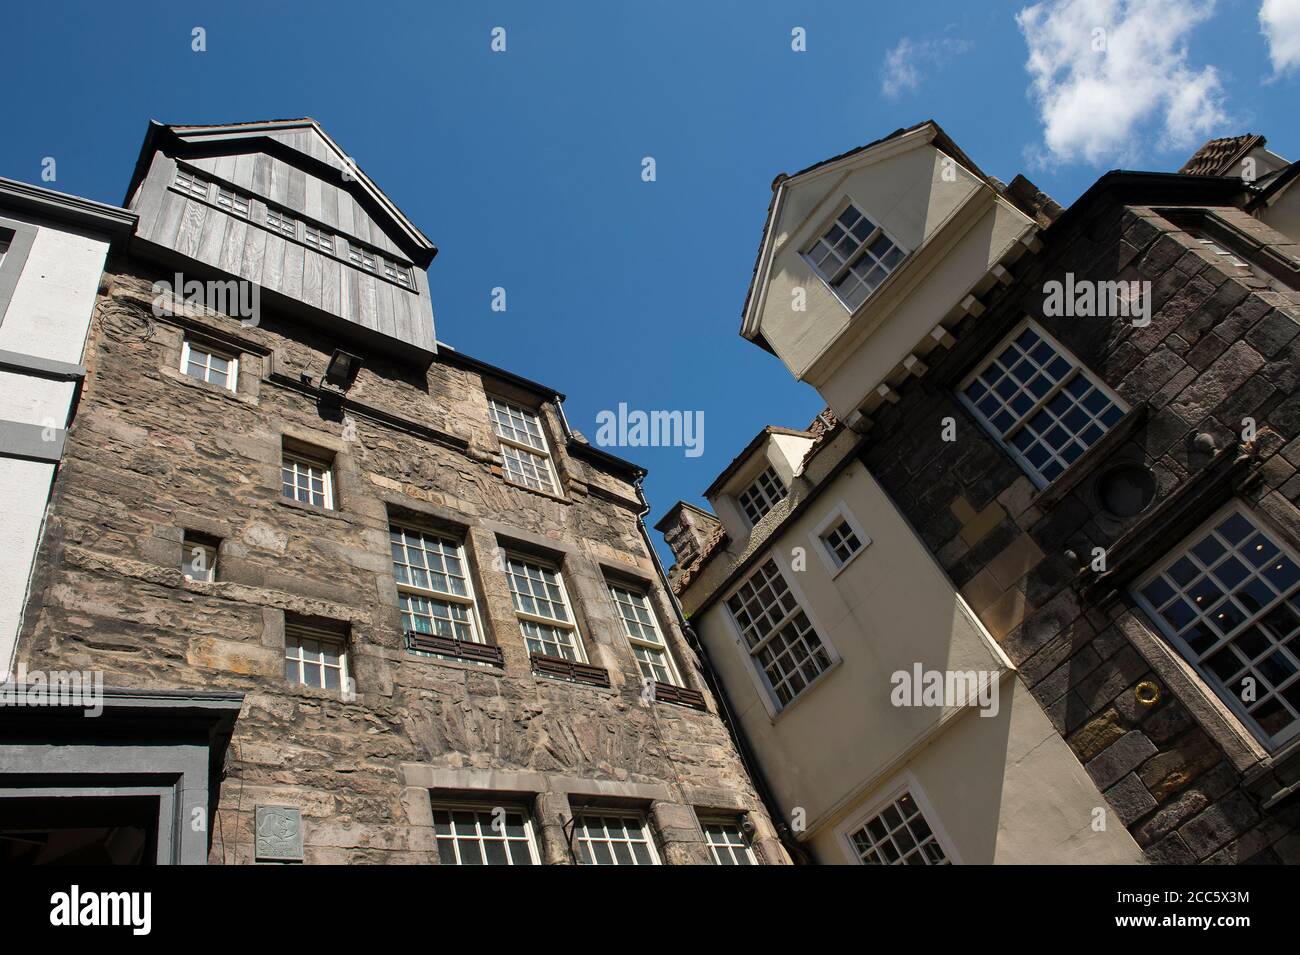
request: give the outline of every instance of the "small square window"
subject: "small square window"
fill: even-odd
[[[205,345],[185,341],[182,346],[181,371],[188,376],[233,392],[237,392],[238,370],[238,359],[232,355],[215,350]]]
[[[285,676],[290,683],[321,689],[342,689],[347,687],[348,675],[345,636],[340,632],[300,623],[285,622]]]
[[[845,519],[840,519],[821,535],[821,540],[834,565],[837,569],[845,566],[855,555],[861,551],[864,545],[858,535]]]
[[[200,177],[183,169],[178,169],[173,185],[177,189],[189,195],[202,199],[207,199],[209,190],[209,183]]]
[[[350,244],[348,250],[349,261],[365,271],[372,273],[376,273],[376,258],[375,254],[366,249]]]
[[[309,225],[304,225],[304,243],[327,254],[334,254],[334,237],[328,231]]]
[[[240,217],[247,218],[249,214],[249,201],[248,197],[223,187],[218,187],[217,205],[222,208]]]
[[[307,457],[285,451],[282,460],[282,495],[292,500],[328,509],[334,509],[332,470],[330,463],[322,459]]]
[[[205,536],[186,532],[183,537],[181,568],[184,576],[192,580],[209,582],[216,581],[218,546],[216,541]]]
[[[293,217],[285,213],[272,209],[267,209],[267,225],[270,230],[288,238],[296,238],[297,222]]]
[[[412,280],[410,270],[405,266],[392,260],[384,259],[384,273],[386,277],[402,286],[408,289],[412,287]]]

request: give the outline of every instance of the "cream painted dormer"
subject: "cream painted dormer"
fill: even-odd
[[[925,370],[917,365],[936,344],[947,344],[945,330],[964,314],[963,303],[991,288],[1004,268],[1036,242],[1037,223],[1011,202],[933,122],[929,121],[777,181],[743,321],[742,335],[772,350],[797,378],[813,384],[840,418],[854,424],[854,412],[869,413],[907,375]]]
[[[738,457],[731,463],[705,492],[705,496],[731,540],[743,548],[755,526],[787,498],[796,476],[800,473],[803,460],[815,438],[808,432],[770,426],[763,429]]]

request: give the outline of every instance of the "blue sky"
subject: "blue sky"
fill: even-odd
[[[563,390],[570,424],[594,439],[598,412],[619,406],[705,412],[704,454],[688,459],[680,448],[610,448],[648,467],[653,521],[678,497],[699,503],[699,493],[765,423],[804,427],[823,404],[769,355],[738,337],[739,317],[774,178],[926,118],[935,118],[985,171],[1006,181],[1021,171],[1065,205],[1110,167],[1174,170],[1206,136],[1263,131],[1276,151],[1300,159],[1295,106],[1300,80],[1300,0],[1267,0],[1262,33],[1259,0],[1049,0],[1026,14],[1024,3],[699,2],[597,3],[173,3],[10,5],[0,51],[9,81],[0,175],[39,183],[43,157],[57,159],[55,189],[120,203],[147,121],[210,123],[313,115],[441,249],[429,272],[439,338],[467,353]],[[490,51],[491,29],[506,28],[506,53]],[[490,310],[491,289],[506,288],[508,311]],[[193,27],[206,29],[207,52],[191,51]],[[807,51],[790,49],[794,27],[806,29]],[[657,181],[640,178],[645,156],[655,157]],[[1108,48],[1098,57],[1095,29]]]

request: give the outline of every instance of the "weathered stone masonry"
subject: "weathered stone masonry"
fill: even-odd
[[[1012,281],[985,300],[984,314],[964,319],[951,352],[931,354],[931,374],[900,387],[898,401],[874,413],[866,462],[938,557],[1153,862],[1300,862],[1300,808],[1285,789],[1300,779],[1300,760],[1264,752],[1191,675],[1128,596],[1125,581],[1155,561],[1235,493],[1295,544],[1300,537],[1300,294],[1247,274],[1227,274],[1214,254],[1162,215],[1165,200],[1105,179],[1042,235],[1046,247],[1016,264]],[[956,383],[1026,314],[1036,319],[1133,407],[1131,415],[1059,481],[1040,492],[956,399]],[[1153,290],[1152,322],[1140,328],[1121,318],[1052,318],[1043,316],[1043,285],[1068,273],[1080,280],[1150,280]],[[1096,504],[1095,480],[1116,461],[1141,461],[1158,480],[1154,503],[1137,517],[1118,520]],[[1296,261],[1300,252],[1289,240],[1230,204],[1196,200],[1252,239]],[[1092,574],[1086,566],[1096,547],[1107,549],[1109,575]],[[1145,680],[1157,684],[1159,701],[1145,706],[1134,691]],[[957,421],[957,441],[941,441],[941,421],[949,416]],[[1254,442],[1241,441],[1246,416],[1259,424]]]
[[[303,810],[306,862],[437,862],[428,793],[519,803],[532,812],[543,862],[571,862],[566,825],[583,805],[633,806],[647,812],[666,863],[709,862],[695,811],[748,813],[761,861],[786,861],[660,585],[638,527],[636,474],[592,455],[570,453],[554,401],[541,404],[564,499],[506,484],[484,392],[512,397],[525,385],[449,350],[439,354],[426,375],[370,355],[338,413],[320,400],[316,385],[336,343],[303,324],[265,313],[257,327],[187,307],[159,319],[150,314],[153,280],[171,277],[120,254],[108,266],[86,353],[87,383],[55,495],[19,654],[29,667],[101,669],[109,686],[235,690],[247,695],[227,753],[211,835],[210,862],[253,862],[253,807],[282,804]],[[463,534],[487,640],[502,650],[501,668],[416,656],[405,649],[388,539],[392,518]],[[609,670],[608,690],[534,675],[497,555],[506,546],[559,561],[591,663]],[[640,676],[605,583],[621,574],[648,586],[657,618],[689,686],[703,692],[707,710],[643,700]],[[285,682],[283,658],[285,614],[346,625],[355,700]],[[333,453],[337,510],[302,505],[280,496],[281,451],[287,440]],[[240,388],[233,394],[178,373],[184,334],[240,353]],[[220,539],[217,582],[194,582],[179,571],[184,532]]]

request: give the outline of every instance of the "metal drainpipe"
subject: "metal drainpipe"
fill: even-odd
[[[774,825],[780,841],[795,864],[813,864],[810,856],[794,837],[768,783],[740,726],[730,711],[727,699],[717,680],[706,649],[686,617],[659,558],[644,521],[651,508],[642,487],[643,478],[639,478],[633,483],[643,509],[637,516],[637,524],[674,611],[680,627],[691,646],[700,655],[705,680],[718,706],[720,716],[738,750],[742,763],[753,781],[761,801]]]

